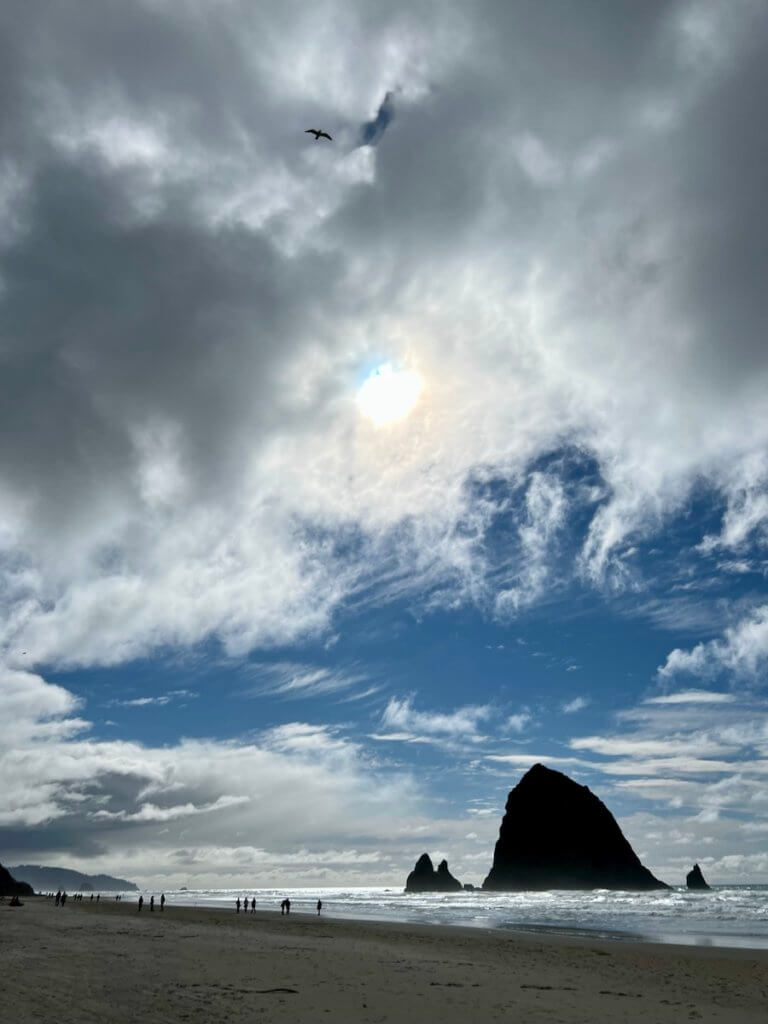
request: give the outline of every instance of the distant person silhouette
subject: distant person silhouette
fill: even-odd
[[[281,910],[281,916],[285,914],[285,907],[286,901],[284,898],[281,902],[280,906]]]
[[[240,910],[241,904],[240,897],[237,897],[236,902],[236,913],[240,914]]]
[[[255,897],[253,897],[251,901],[251,914],[255,913],[256,904]]]
[[[285,905],[286,903],[286,914],[290,914],[290,910],[291,902],[289,898],[286,898]]]
[[[96,902],[98,903],[100,900],[100,894],[97,894],[96,897]]]
[[[161,911],[163,911],[166,900],[165,893],[161,894],[160,903],[160,907]]]
[[[65,905],[67,899],[67,895],[66,891],[63,891],[62,893],[60,902],[61,906]]]
[[[155,911],[154,910],[154,896],[153,894],[150,898],[150,902],[149,907],[151,912]]]
[[[141,911],[143,907],[144,901],[143,895],[140,895],[138,901],[138,912],[142,912]]]
[[[94,899],[94,895],[92,892],[90,896],[90,901],[92,902]]]
[[[317,915],[320,916],[322,908],[322,901],[318,899],[317,904]]]
[[[57,891],[57,892],[55,896],[55,905],[57,908],[60,904],[61,898],[61,894],[62,896],[61,890]]]

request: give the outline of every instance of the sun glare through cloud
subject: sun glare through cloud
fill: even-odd
[[[415,371],[394,369],[390,364],[384,364],[375,369],[364,382],[357,393],[357,405],[362,414],[377,426],[385,426],[406,418],[414,409],[423,391],[423,381]]]

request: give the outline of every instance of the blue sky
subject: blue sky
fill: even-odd
[[[537,759],[590,785],[614,812],[641,857],[658,876],[677,883],[696,859],[712,881],[768,881],[768,596],[768,348],[765,343],[764,240],[766,13],[761,3],[714,1],[456,4],[202,3],[70,4],[37,21],[22,3],[5,5],[0,37],[14,40],[1,102],[0,237],[0,715],[14,726],[0,740],[0,859],[112,872],[151,885],[399,884],[424,849],[475,884],[487,873],[507,791]],[[308,126],[328,129],[333,143],[305,135]]]

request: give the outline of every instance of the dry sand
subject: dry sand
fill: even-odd
[[[768,1021],[768,953],[554,937],[473,929],[359,922],[291,913],[290,917],[264,912],[246,915],[217,910],[167,907],[164,913],[137,912],[133,903],[68,903],[62,910],[37,897],[16,910],[0,904],[0,1017],[9,1024],[111,1022],[293,1022],[463,1022],[504,1020],[562,1022],[644,1022],[717,1021],[730,1024]]]

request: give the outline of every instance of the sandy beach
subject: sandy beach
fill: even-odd
[[[78,1024],[88,1022],[271,1021],[314,1022],[323,1019],[346,1022],[507,1020],[566,1022],[625,1021],[665,1022],[695,1021],[765,1022],[768,1003],[768,953],[557,937],[458,928],[359,922],[292,913],[289,917],[263,912],[247,915],[212,909],[176,908],[138,914],[134,903],[82,902],[55,909],[52,901],[36,897],[17,910],[0,905],[1,1002],[14,1024],[36,1021]]]

